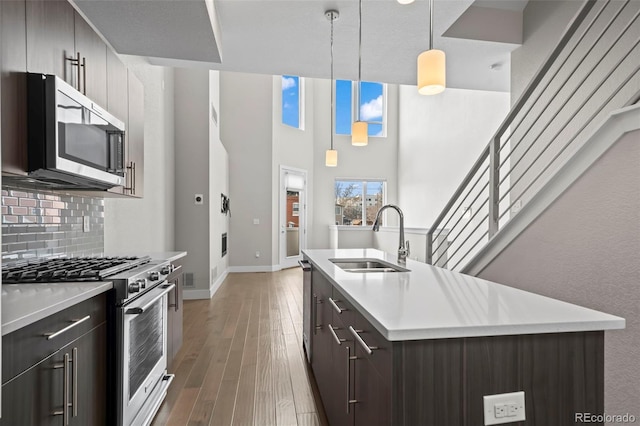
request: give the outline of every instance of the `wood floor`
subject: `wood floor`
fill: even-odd
[[[183,345],[170,369],[176,375],[167,396],[152,425],[205,425],[220,426],[231,425],[278,426],[327,425],[322,408],[318,409],[312,388],[313,383],[302,352],[302,271],[298,268],[272,273],[231,273],[211,300],[184,301],[184,340]]]

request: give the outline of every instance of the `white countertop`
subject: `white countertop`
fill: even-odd
[[[382,259],[397,266],[396,256],[374,249],[330,249],[326,250],[302,250],[306,256],[365,317],[384,337],[391,341],[505,335],[569,332],[621,329],[625,328],[625,319],[481,279],[410,260],[405,264],[409,272],[369,273],[354,273],[345,271],[328,260],[336,258],[369,258]]]
[[[2,284],[2,335],[5,335],[53,314],[114,288],[111,282],[66,282],[62,283],[42,284]]]

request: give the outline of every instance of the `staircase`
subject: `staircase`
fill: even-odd
[[[640,127],[640,106],[636,105],[640,96],[640,2],[633,0],[586,0],[547,58],[432,226],[427,236],[427,263],[475,275],[479,273],[523,232],[582,175],[625,135]]]

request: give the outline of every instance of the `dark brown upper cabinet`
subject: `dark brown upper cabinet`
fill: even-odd
[[[78,73],[71,60],[76,57],[75,44],[74,16],[75,12],[72,6],[65,0],[49,0],[45,1],[26,1],[26,9],[27,71],[35,73],[52,74],[56,75],[76,88],[78,83],[77,79]]]
[[[0,8],[0,95],[2,106],[0,110],[2,147],[2,173],[12,175],[27,175],[27,161],[26,72],[56,75],[77,89],[126,124],[126,185],[109,190],[111,194],[139,197],[143,195],[144,173],[144,86],[85,20],[66,0],[0,0],[2,4]]]
[[[26,78],[25,74],[27,67],[26,46],[25,0],[8,1],[3,0],[0,9],[0,58],[1,114],[2,172],[21,175],[26,175],[27,158],[26,145],[27,132],[26,119]]]
[[[104,108],[108,108],[107,103],[108,99],[107,92],[107,47],[105,43],[84,19],[76,12],[74,12],[75,38],[75,45],[76,61],[80,57],[81,66],[80,78],[80,82],[77,88],[88,97],[100,106]]]

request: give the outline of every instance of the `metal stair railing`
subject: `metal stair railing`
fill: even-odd
[[[427,234],[427,263],[455,270],[461,270],[509,221],[585,141],[585,137],[608,113],[637,101],[640,82],[640,2],[632,0],[586,0],[567,27],[556,47],[552,50],[436,220]]]

